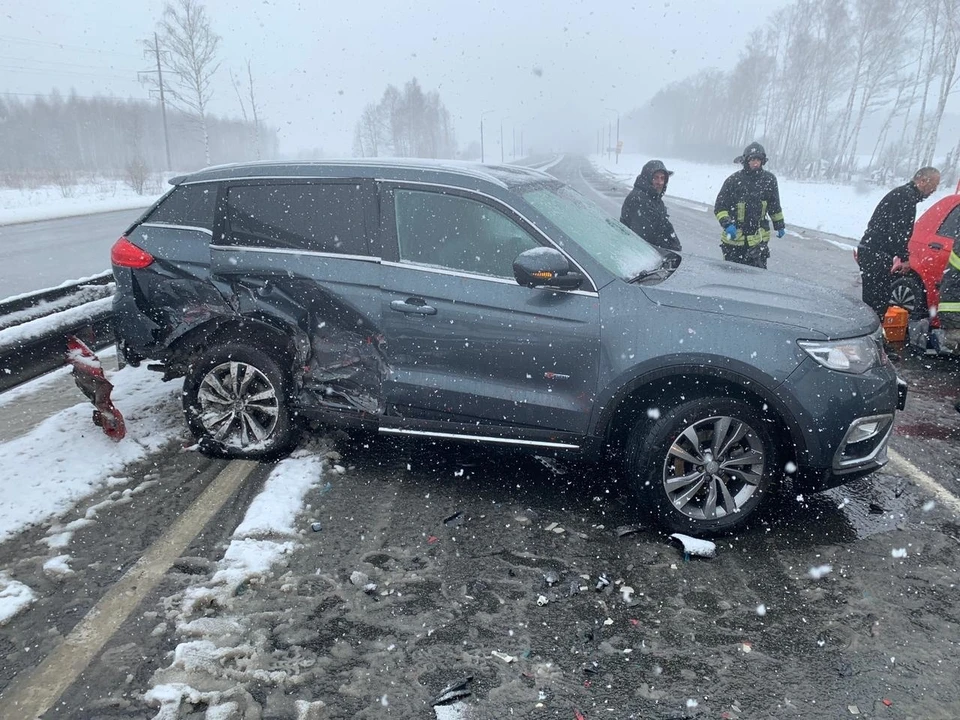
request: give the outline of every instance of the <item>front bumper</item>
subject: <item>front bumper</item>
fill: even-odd
[[[793,481],[804,491],[813,492],[844,484],[878,470],[887,463],[887,448],[892,432],[896,411],[904,407],[907,390],[906,383],[899,379],[890,363],[884,363],[862,374],[847,374],[828,370],[811,359],[802,363],[778,389],[779,396],[795,409],[794,415],[803,435],[804,445],[798,445],[797,462],[798,469]]]

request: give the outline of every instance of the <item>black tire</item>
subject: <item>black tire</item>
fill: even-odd
[[[290,406],[291,389],[290,375],[269,354],[250,346],[229,344],[211,349],[189,366],[184,381],[182,402],[187,422],[203,453],[217,457],[253,459],[272,459],[289,450],[297,440],[297,430],[292,422]]]
[[[892,279],[890,305],[902,307],[909,311],[911,320],[920,320],[928,317],[928,309],[926,301],[925,289],[920,278],[914,274],[897,275]]]
[[[725,533],[739,528],[757,511],[769,494],[773,479],[780,476],[777,446],[767,423],[753,406],[741,400],[718,397],[706,397],[686,401],[666,411],[653,423],[643,417],[633,428],[628,439],[624,470],[644,509],[655,523],[669,530],[699,536]],[[687,479],[682,482],[669,482],[679,476]]]

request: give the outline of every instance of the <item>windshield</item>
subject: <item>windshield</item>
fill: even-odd
[[[594,259],[610,272],[624,280],[629,281],[646,272],[656,269],[662,263],[662,256],[658,251],[614,218],[605,213],[579,193],[567,186],[539,187],[522,194],[525,200],[546,217]]]

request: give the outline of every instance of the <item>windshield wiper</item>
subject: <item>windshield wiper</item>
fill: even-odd
[[[630,283],[637,283],[655,276],[661,279],[665,278],[673,268],[672,264],[669,257],[665,256],[655,268],[643,271],[628,281]]]

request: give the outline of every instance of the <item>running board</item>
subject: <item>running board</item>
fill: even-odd
[[[447,439],[536,447],[576,450],[580,449],[579,445],[568,443],[516,439],[499,437],[429,431],[414,430],[386,427],[380,427],[378,432],[391,434],[421,436]]]

